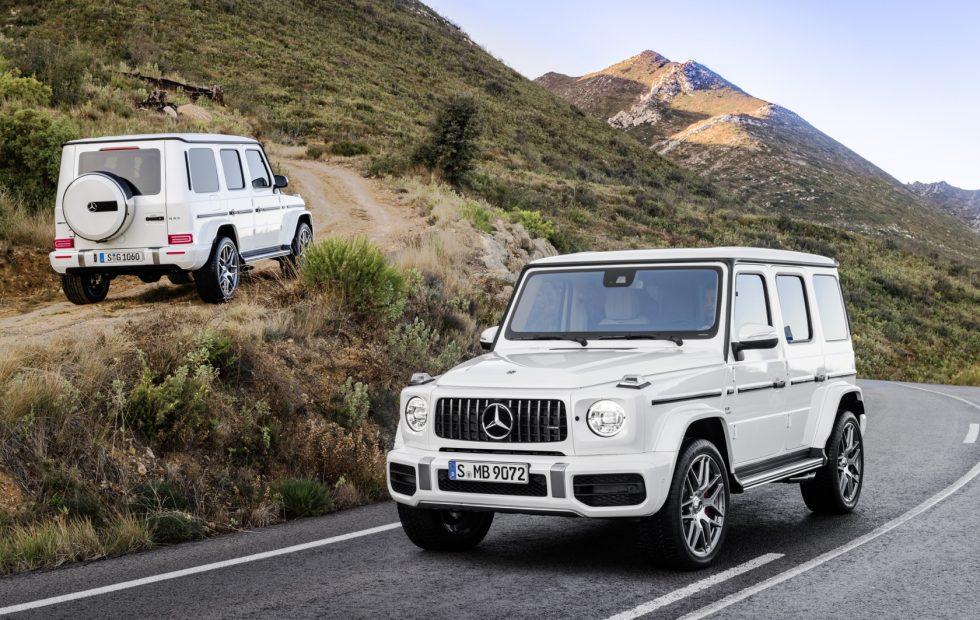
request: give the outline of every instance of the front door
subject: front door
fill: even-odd
[[[786,374],[782,343],[775,348],[743,351],[741,360],[736,360],[730,351],[732,377],[735,390],[729,415],[732,439],[734,464],[738,466],[778,456],[784,452],[784,438],[787,422],[784,391],[780,384],[785,382]],[[746,267],[736,271],[731,335],[735,341],[741,327],[748,324],[773,325],[774,316],[770,294],[769,267]]]

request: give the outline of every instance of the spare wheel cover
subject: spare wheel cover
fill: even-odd
[[[62,203],[63,211],[67,225],[79,236],[88,240],[98,242],[109,240],[123,233],[133,219],[133,195],[128,182],[110,173],[102,172],[93,172],[83,174],[70,183],[65,191]]]

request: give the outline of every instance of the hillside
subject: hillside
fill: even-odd
[[[652,150],[719,183],[734,194],[783,213],[895,239],[915,241],[920,249],[940,247],[975,261],[979,238],[943,211],[917,199],[894,178],[822,132],[791,111],[751,95],[696,61],[674,62],[651,50],[595,72],[577,78],[549,72],[535,81],[585,112],[633,135]]]
[[[943,181],[933,183],[914,182],[907,185],[908,189],[925,200],[958,218],[980,233],[980,190],[966,190],[953,186]]]

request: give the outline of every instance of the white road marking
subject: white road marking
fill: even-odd
[[[916,386],[909,385],[902,383],[895,383],[893,384],[910,389],[932,393],[954,399],[963,403],[973,408],[980,410],[980,405],[977,404],[958,396],[936,390],[929,389]]]
[[[0,608],[0,616],[105,594],[196,574],[302,551],[375,534],[401,527],[400,523],[391,523],[385,525],[269,551],[179,570],[68,594]]]
[[[970,444],[975,443],[980,435],[980,424],[976,423],[972,423],[969,427],[968,431],[963,443],[968,443]]]
[[[612,616],[607,620],[630,620],[650,613],[658,609],[672,604],[687,597],[763,565],[783,557],[783,554],[775,553],[769,553],[742,564],[693,583],[685,587],[678,589],[631,609]]]
[[[682,620],[698,620],[709,616],[767,589],[800,575],[883,535],[931,508],[950,496],[975,478],[980,474],[980,463],[976,463],[972,469],[951,485],[912,509],[866,534],[852,541],[793,568],[726,597],[682,617]]]

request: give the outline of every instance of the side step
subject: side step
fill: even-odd
[[[773,468],[755,472],[745,475],[736,475],[743,489],[745,490],[787,478],[796,477],[816,469],[824,465],[826,459],[822,456],[819,457],[810,457],[779,465]]]

